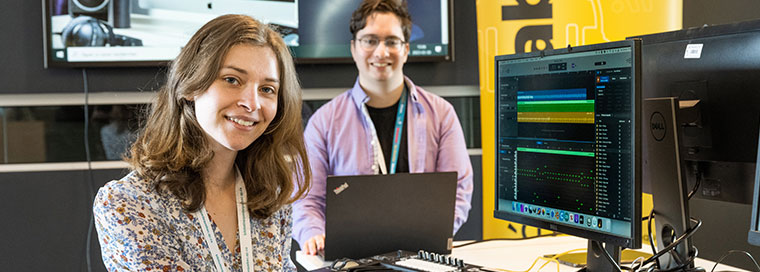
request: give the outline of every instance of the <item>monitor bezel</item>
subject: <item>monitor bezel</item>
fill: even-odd
[[[494,78],[495,114],[499,111],[498,92],[498,66],[501,61],[550,56],[626,47],[631,47],[631,59],[633,92],[631,101],[633,133],[631,141],[633,154],[633,167],[631,175],[632,179],[631,190],[634,194],[632,198],[633,210],[631,229],[631,237],[624,237],[573,227],[539,219],[498,210],[499,192],[494,187],[494,214],[495,218],[580,237],[629,248],[640,248],[642,239],[641,218],[642,193],[641,188],[642,181],[641,176],[641,123],[640,119],[641,113],[641,40],[637,39],[626,40],[597,44],[540,51],[496,56],[494,63]],[[497,186],[498,179],[498,160],[494,160],[495,173],[493,186]],[[495,147],[498,147],[498,129],[496,129]]]
[[[758,139],[758,150],[756,166],[755,173],[755,177],[753,197],[752,208],[752,214],[751,218],[750,227],[748,231],[748,243],[755,246],[760,246],[760,225],[757,220],[760,220],[760,158],[760,136]]]

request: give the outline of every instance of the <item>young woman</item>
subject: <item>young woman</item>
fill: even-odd
[[[99,190],[93,208],[104,262],[109,271],[211,271],[296,270],[289,257],[291,241],[291,203],[305,193],[309,186],[310,174],[302,137],[300,89],[290,53],[280,36],[267,26],[249,17],[240,15],[225,15],[208,22],[191,39],[171,65],[166,84],[160,91],[137,141],[133,144],[127,160],[134,170],[125,177],[109,183]]]

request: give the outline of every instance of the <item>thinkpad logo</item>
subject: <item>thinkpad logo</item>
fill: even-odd
[[[349,187],[350,186],[346,183],[343,183],[343,184],[334,189],[333,192],[337,195],[339,194]]]

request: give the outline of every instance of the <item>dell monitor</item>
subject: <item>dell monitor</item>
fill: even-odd
[[[495,57],[496,115],[496,171],[495,180],[496,202],[494,216],[501,219],[577,236],[589,239],[587,271],[612,271],[612,265],[600,250],[601,242],[615,260],[622,248],[641,248],[641,197],[640,80],[640,40],[627,40],[601,44],[500,56]]]
[[[683,151],[683,171],[689,191],[699,182],[699,186],[688,203],[689,215],[704,222],[692,238],[693,245],[699,249],[699,257],[715,261],[727,251],[733,249],[745,250],[756,256],[760,255],[760,247],[749,246],[746,236],[750,227],[751,211],[760,126],[760,51],[760,20],[722,25],[708,26],[642,36],[638,37],[642,40],[642,98],[675,97],[682,103],[679,112],[681,139],[679,148]],[[739,257],[723,260],[728,264],[746,269],[755,269],[755,265]],[[644,193],[653,193],[650,185],[645,178],[642,186]],[[720,233],[720,239],[715,239],[715,233]]]

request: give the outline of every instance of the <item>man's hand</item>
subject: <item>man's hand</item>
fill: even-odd
[[[302,249],[305,254],[310,255],[324,254],[324,245],[325,237],[322,233],[321,235],[315,235],[305,242]]]

